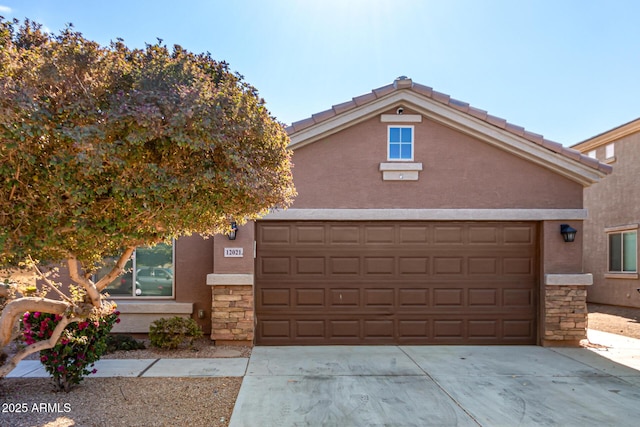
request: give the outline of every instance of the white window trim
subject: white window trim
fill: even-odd
[[[605,278],[614,279],[639,279],[638,268],[638,249],[636,246],[636,271],[631,271],[627,272],[623,271],[609,271],[610,255],[609,234],[621,234],[627,232],[638,231],[639,227],[639,224],[629,224],[625,225],[605,228],[605,232],[607,237],[607,247],[606,270],[604,276]]]
[[[415,130],[413,125],[389,125],[387,128],[387,136],[386,140],[387,148],[387,161],[392,162],[413,162],[415,155]],[[390,156],[390,147],[391,143],[390,138],[390,130],[393,128],[411,128],[411,138],[412,136],[411,145],[411,158],[404,158],[392,159]]]
[[[615,158],[615,145],[614,143],[610,143],[605,146],[605,157],[606,159],[610,159]]]

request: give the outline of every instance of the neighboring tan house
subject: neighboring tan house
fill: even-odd
[[[217,342],[253,343],[259,345],[396,344],[506,344],[575,345],[586,336],[586,288],[593,278],[582,269],[583,222],[587,216],[582,191],[611,172],[611,167],[403,77],[390,84],[319,113],[288,128],[293,152],[294,182],[299,193],[292,207],[240,227],[235,240],[219,235],[211,239],[179,239],[175,245],[175,288],[171,296],[130,296],[119,305],[124,314],[148,308],[150,319],[155,304],[162,309],[185,307],[186,315],[210,317],[211,338]],[[559,230],[564,223],[578,231],[574,242],[566,243]]]
[[[584,190],[584,204],[590,214],[584,226],[584,265],[586,270],[593,273],[594,285],[588,289],[588,302],[634,307],[640,307],[640,282],[638,274],[638,226],[640,222],[640,118],[632,121],[577,144],[573,148],[593,158],[612,165],[614,170],[610,177],[598,184]]]

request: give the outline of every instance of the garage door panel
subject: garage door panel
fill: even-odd
[[[332,257],[329,261],[329,275],[360,275],[360,257]]]
[[[506,245],[533,245],[535,236],[532,228],[528,226],[505,226],[504,229],[504,241]]]
[[[443,275],[462,275],[463,273],[464,259],[461,257],[435,257],[434,260],[433,272],[434,276]]]
[[[290,263],[291,260],[290,257],[265,257],[260,260],[258,273],[262,275],[283,275],[287,276],[291,274]]]
[[[497,338],[499,335],[499,320],[469,320],[468,324],[469,338]]]
[[[429,272],[429,265],[430,259],[427,257],[404,257],[400,256],[398,259],[398,273],[401,275],[413,275],[411,276],[420,275],[427,275]]]
[[[498,267],[499,263],[497,257],[468,257],[468,273],[471,275],[494,275],[498,274]]]
[[[498,297],[498,293],[496,289],[468,289],[468,300],[469,306],[479,306],[496,307],[499,303]]]
[[[296,292],[296,306],[313,307],[323,307],[326,305],[325,298],[325,289],[321,288],[309,289],[303,289],[299,288],[295,290]]]
[[[503,289],[503,305],[506,307],[531,307],[533,304],[533,299],[534,297],[532,289]]]
[[[516,319],[512,320],[505,320],[503,324],[504,332],[504,337],[512,339],[525,339],[530,338],[534,336],[535,327],[534,322],[529,319]]]
[[[296,244],[301,245],[324,245],[326,237],[325,230],[325,226],[321,225],[300,225],[296,227],[295,240]]]
[[[404,288],[398,290],[398,302],[399,300],[398,308],[401,309],[404,307],[414,307],[419,306],[426,307],[429,303],[429,288]]]
[[[425,244],[429,243],[430,227],[425,225],[399,225],[399,245],[407,245],[411,246],[419,244]]]
[[[433,323],[433,330],[434,338],[438,339],[447,338],[461,339],[465,337],[464,330],[464,321],[459,319],[451,320],[435,320]]]
[[[324,340],[326,336],[325,321],[323,320],[297,320],[295,323],[295,336],[301,338],[310,339],[315,339]]]
[[[463,289],[443,289],[437,288],[433,290],[433,296],[434,306],[462,306],[463,302]]]
[[[364,257],[364,272],[365,276],[372,275],[393,275],[395,272],[395,257]]]
[[[275,245],[291,245],[291,225],[281,224],[276,225],[274,224],[263,224],[260,235],[258,243],[262,246]]]
[[[390,226],[368,226],[364,228],[364,244],[373,244],[378,245],[393,244],[395,241],[395,227],[388,225]]]
[[[290,307],[290,289],[284,288],[279,289],[262,289],[260,293],[260,298],[259,305],[267,307]]]
[[[483,245],[497,245],[499,240],[499,228],[495,226],[470,226],[468,230],[468,240],[469,244],[474,245],[480,244]]]
[[[266,319],[261,322],[260,327],[261,331],[261,336],[266,339],[275,339],[273,338],[282,339],[291,339],[290,328],[290,321],[278,319],[279,320],[272,320]]]
[[[503,273],[506,275],[533,275],[533,270],[532,259],[529,257],[520,257],[516,258],[503,258]]]
[[[536,225],[531,223],[345,222],[258,222],[256,272],[256,341],[262,345],[337,344],[531,344],[536,343],[537,295],[537,260]]]
[[[295,273],[301,275],[319,275],[323,276],[326,274],[325,259],[324,257],[296,257],[296,266]]]
[[[364,330],[364,336],[370,338],[386,338],[390,339],[394,338],[395,334],[394,320],[364,320],[363,324]]]
[[[331,225],[329,235],[330,237],[329,244],[348,245],[356,245],[360,243],[360,226]]]
[[[339,319],[335,319],[333,320],[329,320],[329,334],[328,338],[330,339],[333,338],[359,340],[360,338],[360,330],[361,326],[359,320]]]
[[[395,307],[395,294],[394,289],[363,289],[364,297],[364,307]]]
[[[358,307],[360,304],[360,289],[353,289],[343,288],[341,289],[331,289],[330,293],[330,297],[329,310],[333,307],[345,307],[349,306],[354,307]]]
[[[447,244],[445,245],[456,244],[463,244],[463,235],[464,235],[462,226],[434,226],[434,244],[436,245]]]

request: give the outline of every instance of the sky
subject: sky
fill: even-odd
[[[404,76],[566,146],[572,145],[640,117],[640,2],[633,0],[182,0],[119,0],[99,1],[77,0],[0,0],[0,15],[8,19],[32,19],[56,34],[70,22],[86,37],[105,45],[119,37],[130,47],[142,47],[161,38],[168,47],[177,44],[195,53],[210,52],[215,60],[225,61],[259,91],[272,115],[287,125],[393,82],[398,76]]]

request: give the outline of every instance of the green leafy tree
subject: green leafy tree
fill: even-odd
[[[228,230],[231,219],[241,223],[260,217],[275,207],[287,208],[294,196],[288,138],[282,125],[271,116],[255,88],[245,82],[242,76],[231,72],[227,63],[213,60],[209,54],[194,54],[177,45],[170,50],[159,41],[142,49],[130,49],[119,39],[106,47],[86,39],[70,25],[57,35],[42,32],[40,25],[28,20],[24,22],[0,20],[0,264],[7,268],[23,266],[35,268],[56,298],[32,295],[14,280],[1,289],[0,346],[5,347],[15,335],[17,320],[27,311],[62,315],[59,325],[80,320],[102,305],[101,291],[119,275],[136,246],[150,245],[193,233],[209,235]],[[87,291],[83,303],[75,302],[56,289],[60,286],[41,272],[39,265],[62,263],[68,267],[72,283]],[[103,258],[120,253],[119,261],[107,275],[95,283],[89,279]],[[36,343],[26,348],[22,356],[54,344],[62,331],[56,331],[48,344]],[[6,374],[12,367],[10,362],[0,369],[0,374]]]

